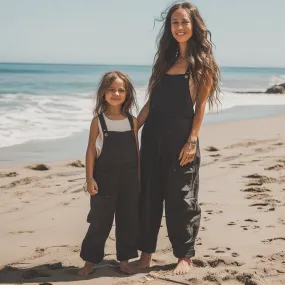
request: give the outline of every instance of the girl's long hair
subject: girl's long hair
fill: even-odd
[[[137,110],[136,93],[134,87],[128,75],[123,72],[119,71],[111,71],[104,74],[99,83],[98,89],[96,95],[96,102],[95,106],[93,110],[93,115],[95,116],[106,111],[107,109],[107,103],[105,99],[105,95],[107,91],[115,79],[119,78],[124,82],[124,86],[126,90],[126,99],[122,105],[121,109],[122,113],[126,115],[128,113],[132,114],[132,109],[134,106]]]
[[[157,37],[157,51],[154,58],[154,63],[148,87],[148,95],[151,95],[155,86],[162,78],[165,74],[173,65],[179,56],[179,47],[178,43],[173,36],[171,30],[171,17],[174,11],[180,8],[185,9],[188,13],[192,25],[193,33],[192,37],[188,41],[186,55],[190,67],[195,88],[198,96],[200,89],[203,84],[210,86],[210,94],[208,99],[209,107],[212,108],[214,103],[218,104],[220,102],[219,98],[220,92],[219,84],[220,78],[220,72],[213,54],[213,44],[211,40],[211,33],[207,28],[197,8],[192,4],[188,2],[184,2],[180,4],[175,4],[166,9],[161,15],[161,18],[156,20],[164,22]]]

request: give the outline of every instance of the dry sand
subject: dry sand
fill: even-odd
[[[89,210],[89,198],[81,191],[84,180],[84,167],[68,165],[68,162],[46,164],[49,170],[35,170],[23,165],[14,165],[0,168],[0,224],[1,228],[0,239],[0,284],[28,283],[33,284],[147,284],[151,285],[166,284],[222,284],[235,285],[285,284],[285,116],[276,117],[203,126],[200,135],[202,159],[199,201],[202,209],[201,225],[196,245],[197,254],[193,260],[193,267],[187,276],[173,276],[172,271],[175,261],[167,235],[164,217],[160,232],[157,252],[154,254],[151,268],[129,277],[120,274],[117,270],[115,259],[115,246],[114,229],[111,233],[106,246],[106,258],[93,275],[83,278],[76,275],[77,270],[83,263],[79,256],[80,246],[87,229],[86,217]]]

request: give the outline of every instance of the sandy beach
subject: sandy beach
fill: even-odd
[[[172,270],[176,261],[172,254],[172,249],[168,240],[164,217],[159,235],[158,248],[153,257],[152,267],[127,278],[118,272],[115,259],[115,237],[113,229],[107,241],[105,261],[99,265],[95,273],[85,278],[80,277],[75,273],[83,263],[79,256],[80,246],[88,226],[86,219],[89,208],[89,198],[82,190],[85,174],[84,166],[79,163],[69,164],[75,161],[50,162],[42,161],[48,170],[35,170],[37,165],[23,164],[0,165],[0,213],[1,217],[0,250],[0,284],[102,284],[106,285],[143,284],[155,285],[164,284],[193,284],[197,285],[215,284],[238,285],[285,284],[285,134],[284,129],[285,115],[274,117],[204,125],[201,129],[200,137],[202,157],[199,200],[202,210],[202,220],[196,244],[197,253],[193,261],[193,267],[187,276],[173,276]],[[77,157],[83,162],[85,157]]]

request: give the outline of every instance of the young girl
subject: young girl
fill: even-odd
[[[100,263],[104,257],[104,247],[112,226],[115,214],[116,228],[116,240],[117,258],[120,262],[120,270],[125,273],[130,274],[134,272],[132,268],[128,263],[128,259],[137,258],[138,219],[138,197],[139,193],[138,176],[138,155],[137,122],[136,118],[130,115],[132,107],[136,106],[135,93],[134,87],[127,75],[119,71],[113,71],[105,74],[101,80],[97,94],[97,102],[94,111],[94,117],[91,123],[89,139],[86,155],[86,187],[91,196],[91,209],[86,220],[91,224],[83,241],[80,256],[85,262],[84,267],[79,270],[79,275],[89,275],[93,270],[94,264]]]

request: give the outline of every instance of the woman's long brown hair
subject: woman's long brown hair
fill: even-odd
[[[211,40],[211,33],[207,28],[197,8],[192,4],[188,2],[186,2],[179,4],[175,4],[169,7],[166,11],[161,14],[161,18],[157,21],[164,21],[157,38],[157,53],[155,54],[154,63],[152,70],[152,74],[149,81],[148,90],[148,94],[151,95],[155,86],[162,78],[165,74],[173,65],[179,56],[179,47],[178,43],[173,36],[171,30],[171,17],[174,11],[180,8],[184,9],[188,12],[193,28],[193,35],[188,41],[186,54],[192,74],[192,78],[197,94],[196,96],[199,96],[199,91],[202,85],[205,84],[210,87],[210,94],[208,99],[209,107],[212,108],[214,103],[218,104],[220,102],[219,98],[220,92],[219,84],[220,78],[220,72],[213,55],[213,44]]]

